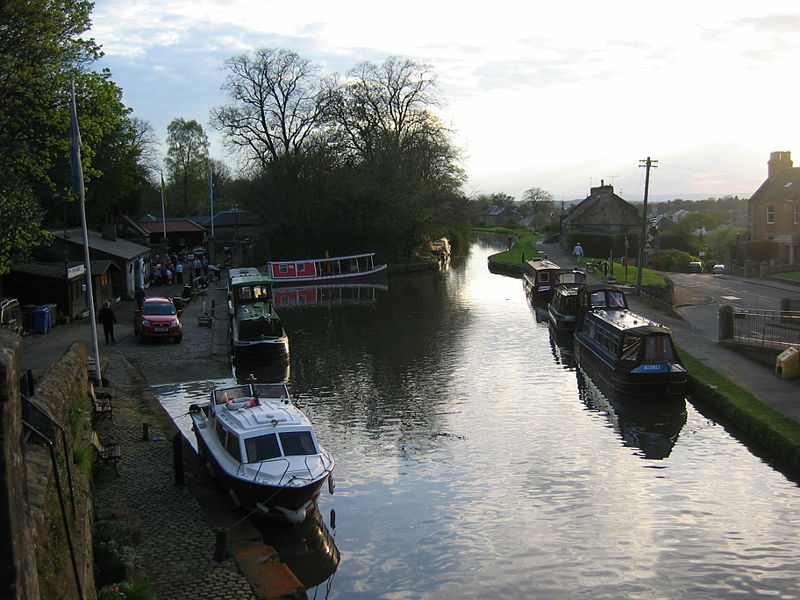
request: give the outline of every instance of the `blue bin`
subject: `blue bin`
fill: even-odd
[[[41,306],[37,306],[33,311],[33,331],[36,333],[46,333],[50,330],[51,317],[49,305],[43,305]]]

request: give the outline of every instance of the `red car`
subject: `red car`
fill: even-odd
[[[177,309],[171,299],[164,297],[148,297],[143,300],[142,308],[134,311],[134,333],[140,342],[147,339],[170,338],[176,343],[180,343],[182,339],[182,325],[180,318],[182,311]]]

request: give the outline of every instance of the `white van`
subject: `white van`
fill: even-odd
[[[20,335],[23,333],[23,319],[22,310],[17,299],[13,298],[0,298],[0,327],[6,328]]]

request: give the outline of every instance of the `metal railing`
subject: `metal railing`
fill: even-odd
[[[792,346],[800,348],[800,311],[782,310],[762,310],[725,306],[720,309],[720,340],[725,339],[744,344],[778,348],[782,348]]]

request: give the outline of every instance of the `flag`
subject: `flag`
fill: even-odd
[[[165,185],[163,177],[163,171],[161,174],[161,191],[162,207],[167,205],[167,202],[165,190]]]
[[[77,117],[77,112],[74,88],[74,81],[71,81],[70,97],[71,107],[70,138],[71,185],[73,194],[80,197],[84,191],[84,182],[82,170],[80,148],[82,144],[80,134]]]

